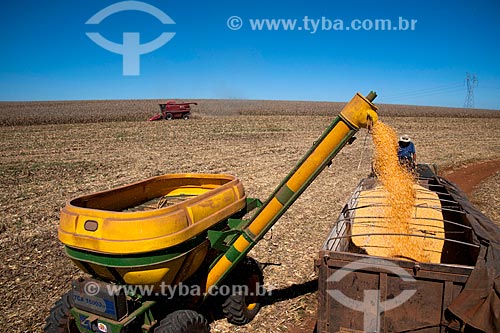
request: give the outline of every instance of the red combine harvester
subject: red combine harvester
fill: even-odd
[[[150,118],[149,121],[154,121],[164,119],[166,120],[179,119],[181,118],[186,120],[189,119],[191,109],[191,105],[196,105],[198,104],[193,102],[191,103],[177,103],[173,100],[169,100],[164,104],[159,104],[161,111],[162,112]]]

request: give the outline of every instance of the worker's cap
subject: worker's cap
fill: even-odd
[[[411,140],[409,136],[405,134],[406,135],[402,135],[400,138],[400,141],[405,142],[410,142]]]

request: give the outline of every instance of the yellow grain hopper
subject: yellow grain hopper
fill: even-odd
[[[220,222],[241,211],[246,207],[246,196],[240,180],[231,175],[188,174],[175,174],[158,176],[125,186],[73,199],[62,210],[60,216],[59,238],[64,245],[67,254],[81,270],[103,280],[136,285],[143,284],[177,284],[187,279],[198,269],[205,259],[210,245],[206,235],[199,236],[208,229],[217,227]]]

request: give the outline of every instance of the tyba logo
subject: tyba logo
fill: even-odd
[[[364,332],[380,332],[380,317],[381,313],[391,310],[401,305],[406,302],[416,293],[417,289],[411,289],[403,290],[400,294],[393,298],[381,302],[380,290],[363,290],[363,301],[349,298],[339,290],[334,289],[332,290],[327,290],[328,294],[336,300],[340,304],[353,310],[363,312],[364,314]],[[385,270],[397,276],[410,286],[415,284],[416,280],[405,270],[401,267],[390,261],[374,258],[367,258],[349,263],[338,270],[326,280],[331,283],[338,283],[345,277],[355,271],[372,268]]]
[[[140,33],[136,32],[123,32],[123,44],[114,43],[103,37],[100,33],[94,32],[87,32],[86,35],[95,43],[108,51],[123,55],[123,76],[135,76],[140,75],[140,56],[157,50],[168,42],[174,37],[175,33],[169,32],[163,32],[159,37],[145,44],[140,44]],[[165,13],[159,9],[147,3],[136,1],[125,1],[113,4],[101,10],[89,19],[85,24],[92,25],[98,25],[107,17],[120,12],[127,11],[139,11],[147,13],[155,17],[163,24],[175,24],[175,22]]]

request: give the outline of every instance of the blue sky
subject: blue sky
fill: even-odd
[[[462,1],[397,0],[393,1],[198,1],[144,0],[165,13],[177,23],[164,25],[156,18],[141,11],[125,11],[111,15],[95,26],[85,25],[86,21],[102,9],[120,1],[98,0],[54,0],[48,1],[19,0],[2,2],[0,16],[2,51],[0,55],[0,101],[29,100],[134,99],[165,98],[219,98],[336,101],[348,101],[355,92],[378,91],[378,102],[463,107],[466,94],[465,77],[467,72],[476,74],[479,81],[474,94],[476,107],[500,109],[500,19],[500,2],[496,0]],[[315,31],[255,31],[251,29],[250,19],[295,19],[300,26],[305,16],[314,19],[343,20],[346,27],[354,20],[391,19],[396,25],[399,17],[418,20],[413,31]],[[140,57],[140,76],[124,76],[122,72],[122,56],[105,50],[89,39],[85,32],[97,32],[110,41],[121,44],[124,32],[139,32],[141,44],[154,40],[163,32],[175,32],[175,36],[161,48]],[[229,29],[226,22],[230,16],[240,16],[244,25],[238,30]]]

